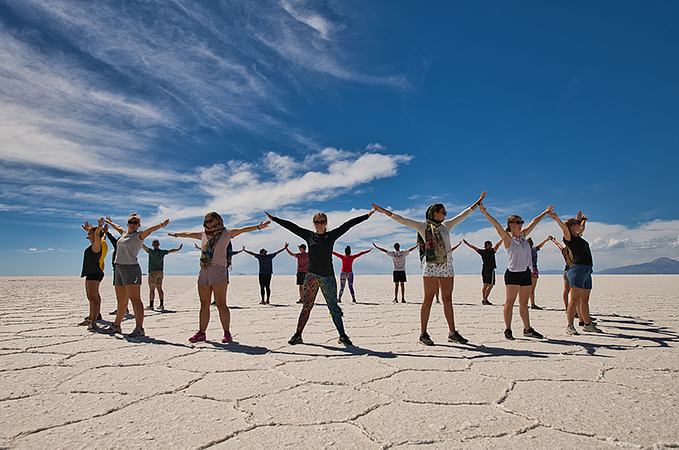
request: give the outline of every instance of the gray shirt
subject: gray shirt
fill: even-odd
[[[140,237],[141,233],[140,231],[130,234],[127,231],[119,238],[116,253],[115,264],[128,265],[133,265],[138,264],[137,256],[143,245],[143,241]]]

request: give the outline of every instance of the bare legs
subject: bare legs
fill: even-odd
[[[535,302],[535,291],[538,280],[538,278],[531,278],[532,284],[530,294],[530,299],[531,307],[535,307],[537,306]]]
[[[137,328],[138,327],[143,328],[144,311],[143,304],[141,300],[141,284],[133,284],[135,285],[119,286],[115,286],[115,290],[118,306],[115,320],[113,325],[120,326],[127,310],[128,297],[132,304]]]
[[[587,324],[591,323],[591,319],[589,313],[589,300],[591,289],[584,289],[573,287],[571,287],[571,299],[567,311],[568,325],[573,325],[574,318],[576,313],[579,313],[580,320]]]
[[[164,292],[162,288],[162,284],[149,284],[149,302],[152,307],[155,299],[155,292],[157,289],[159,300],[161,305],[163,305],[164,301]]]
[[[89,315],[88,317],[90,321],[96,321],[100,313],[101,303],[101,299],[99,289],[100,282],[95,280],[86,280],[85,284],[87,297],[89,302]]]
[[[199,332],[206,333],[210,318],[210,305],[213,294],[219,314],[224,334],[230,330],[230,312],[226,303],[228,280],[218,284],[209,286],[203,285],[198,285],[198,290],[200,302],[199,327]]]
[[[513,308],[517,295],[519,298],[519,311],[525,330],[531,329],[528,309],[528,303],[532,287],[533,286],[506,285],[506,300],[504,306],[504,320],[506,329],[511,329]]]
[[[570,285],[568,282],[564,282],[564,287],[562,296],[566,311],[568,310],[569,301]]]
[[[405,283],[403,282],[396,282],[395,285],[395,291],[394,298],[396,299],[398,298],[399,284],[401,288],[401,296],[403,301],[405,297]]]
[[[433,300],[440,287],[441,291],[441,296],[444,308],[444,315],[448,324],[450,333],[455,333],[454,315],[452,301],[452,296],[454,281],[454,277],[423,277],[424,299],[420,312],[421,324],[421,334],[426,332]]]
[[[489,296],[493,287],[493,285],[484,283],[482,289],[482,298],[487,301],[489,300]]]

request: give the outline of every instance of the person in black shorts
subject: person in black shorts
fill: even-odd
[[[89,316],[79,325],[87,325],[88,330],[97,330],[98,328],[96,321],[101,318],[100,312],[101,306],[101,297],[99,291],[100,282],[104,279],[103,265],[106,254],[105,243],[102,239],[102,229],[104,222],[104,218],[100,218],[97,226],[93,226],[86,222],[81,226],[87,233],[87,237],[91,244],[85,251],[81,276],[86,278],[86,292],[89,303]]]
[[[405,295],[405,283],[407,282],[406,271],[406,259],[409,253],[418,248],[418,244],[407,250],[401,251],[399,243],[394,243],[394,251],[389,251],[380,247],[373,243],[374,247],[391,257],[393,262],[393,281],[395,285],[394,298],[393,302],[398,304],[398,296],[399,284],[401,288],[401,302],[406,304]]]
[[[495,258],[495,254],[503,240],[500,240],[494,247],[491,241],[484,241],[484,249],[480,249],[463,239],[463,242],[469,247],[475,251],[481,256],[483,263],[481,272],[483,285],[482,290],[482,305],[493,305],[489,300],[490,293],[495,283],[495,268],[497,267]]]

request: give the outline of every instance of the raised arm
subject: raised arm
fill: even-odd
[[[552,218],[562,230],[564,239],[567,241],[571,241],[571,234],[569,229],[558,216],[556,212],[552,211],[551,210],[548,214],[550,218]]]
[[[469,247],[475,251],[478,252],[479,248],[469,243],[464,239],[461,241],[463,242]]]
[[[499,236],[501,237],[506,249],[511,245],[511,237],[509,233],[499,224],[495,218],[488,213],[483,203],[479,203],[479,208],[481,212],[487,219],[495,228]]]
[[[328,232],[331,235],[336,239],[344,234],[351,228],[362,222],[368,220],[376,210],[371,210],[369,213],[356,217],[347,221],[335,229]]]
[[[418,248],[420,246],[417,244],[415,245],[406,251],[409,253]]]
[[[546,238],[540,243],[537,246],[538,249],[541,249],[544,245],[552,236],[549,236]]]
[[[373,242],[372,245],[377,249],[385,253],[387,253],[387,250],[378,246]]]
[[[581,227],[582,225],[582,231],[581,229],[580,235],[584,234],[586,222],[589,218],[587,216],[583,215],[581,211],[579,211],[577,217],[577,218],[580,222]]]
[[[168,254],[180,251],[182,249],[183,245],[184,244],[179,244],[181,245],[177,248],[168,250]]]
[[[147,252],[147,253],[151,250],[144,244],[142,244],[142,246],[143,250]]]
[[[166,227],[169,223],[169,219],[166,219],[166,220],[159,224],[154,226],[152,226],[142,231],[141,230],[140,239],[144,240],[148,236],[155,231],[159,230],[161,228]]]
[[[564,247],[552,236],[548,236],[550,237],[548,239],[552,242],[558,247],[560,251],[563,251]]]
[[[555,206],[551,205],[547,207],[547,209],[533,219],[530,223],[527,228],[523,229],[521,232],[525,238],[526,237],[532,232],[532,231],[549,212],[553,211],[554,207]]]
[[[201,237],[201,232],[179,232],[175,233],[168,233],[168,237],[169,236],[177,238],[191,238],[200,240],[202,236]]]
[[[353,255],[357,258],[368,253],[372,251],[372,249],[368,249],[368,250],[361,252],[357,253],[359,254]]]
[[[303,228],[294,223],[287,220],[272,216],[272,215],[265,211],[265,213],[270,220],[276,223],[301,238],[307,242],[309,237],[312,233],[311,231]]]
[[[271,221],[262,222],[258,224],[244,227],[231,229],[231,238],[235,237],[243,233],[251,232],[256,230],[260,230],[266,228],[270,225]]]
[[[503,241],[501,240],[497,242],[493,248],[495,253],[496,252],[497,252],[500,246],[500,245]]]
[[[461,212],[456,216],[450,219],[443,222],[446,227],[450,230],[455,226],[467,218],[474,210],[478,206],[481,204],[486,195],[486,191],[483,191],[479,198],[476,202],[466,209]]]
[[[98,222],[98,226],[96,227],[94,241],[92,244],[92,250],[95,254],[96,253],[100,252],[102,248],[102,242],[101,244],[102,236],[102,232],[103,226],[105,222],[104,218],[100,218]]]
[[[105,222],[118,232],[120,235],[124,234],[125,230],[124,228],[117,224],[113,223],[110,216],[106,216],[105,221]]]
[[[462,242],[461,240],[458,244],[451,248],[451,252],[452,252],[458,248],[462,243]]]
[[[253,252],[249,251],[243,246],[242,251],[252,256],[256,256],[257,255]]]
[[[284,247],[288,254],[291,256],[296,258],[296,254],[290,251],[288,247],[289,243],[286,242]]]
[[[332,254],[337,257],[341,259],[342,259],[343,255],[340,254],[333,251]]]
[[[282,248],[276,252],[275,253],[274,255],[276,255],[288,249],[288,245],[290,245],[286,242],[283,248]]]

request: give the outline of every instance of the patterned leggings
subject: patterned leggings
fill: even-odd
[[[296,333],[301,335],[304,328],[308,320],[316,298],[319,288],[325,299],[334,323],[340,335],[345,334],[342,318],[343,313],[337,302],[337,286],[335,276],[324,277],[308,272],[303,285],[303,306],[299,318]]]
[[[342,295],[345,287],[345,283],[348,283],[349,290],[351,294],[353,300],[355,301],[355,295],[353,287],[354,276],[353,272],[340,272],[340,284],[339,299],[341,300]]]

